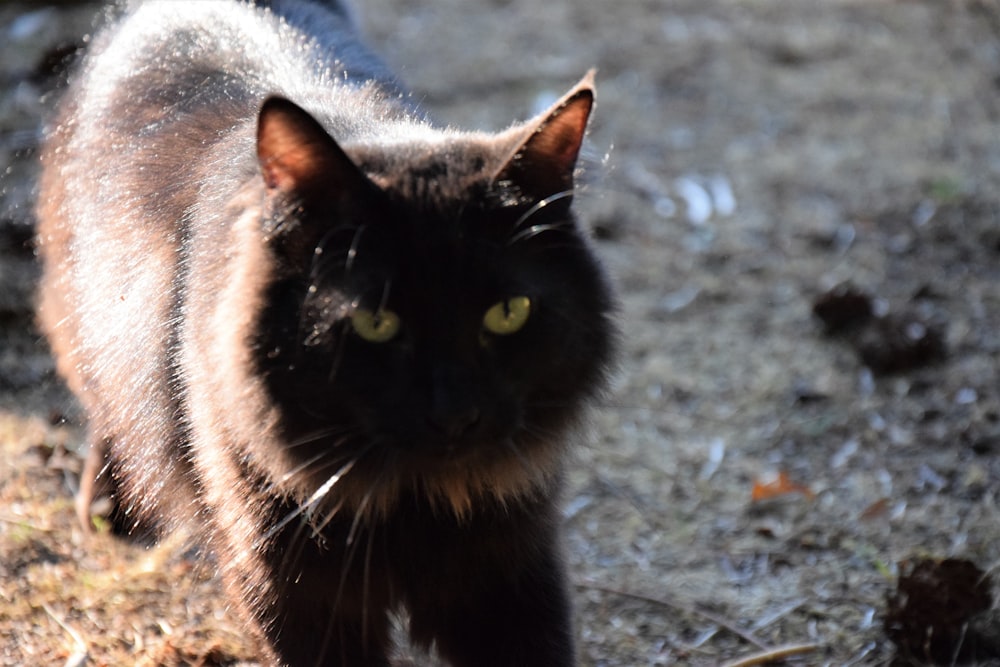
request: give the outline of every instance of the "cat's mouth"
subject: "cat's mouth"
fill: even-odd
[[[463,517],[473,512],[478,501],[491,498],[505,504],[511,500],[529,495],[550,482],[558,467],[562,449],[558,442],[536,441],[510,434],[503,439],[486,435],[449,437],[424,431],[419,437],[391,437],[385,434],[355,440],[350,452],[343,451],[335,475],[325,472],[309,476],[309,482],[300,501],[305,507],[318,503],[335,507],[345,506],[374,518],[386,516],[406,498],[421,498],[432,507]],[[317,466],[316,471],[329,471],[333,466]]]
[[[485,436],[432,436],[399,443],[396,447],[399,457],[404,461],[413,465],[420,465],[421,461],[433,466],[468,466],[478,463],[491,461],[500,458],[504,448],[496,439]]]
[[[388,473],[386,487],[375,493],[384,492],[386,501],[392,495],[415,493],[423,496],[432,506],[446,508],[459,517],[465,516],[475,508],[478,499],[492,498],[503,503],[531,493],[548,483],[558,461],[560,448],[555,446],[516,444],[511,438],[506,441],[461,438],[435,440],[418,447],[411,446],[404,452],[398,452],[393,469]]]
[[[357,509],[366,507],[377,515],[390,511],[402,495],[423,496],[431,505],[449,507],[457,516],[469,511],[477,498],[493,497],[502,501],[524,494],[544,483],[554,469],[560,449],[558,438],[553,442],[532,437],[521,418],[508,412],[509,419],[498,419],[493,413],[466,416],[464,428],[447,432],[424,418],[387,420],[365,419],[356,421],[357,427],[345,430],[341,427],[318,428],[313,437],[301,436],[291,441],[300,472],[290,475],[306,483],[301,489],[307,504],[319,496],[342,499]]]

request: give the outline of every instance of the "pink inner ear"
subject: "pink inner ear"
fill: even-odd
[[[498,171],[495,181],[505,183],[522,197],[538,200],[573,189],[574,171],[583,141],[594,98],[591,72],[548,112],[533,121],[534,129],[517,149],[505,165]]]
[[[257,138],[258,161],[264,181],[269,190],[286,193],[301,192],[308,189],[320,188],[327,192],[351,192],[368,183],[367,179],[324,127],[310,113],[284,98],[270,98],[262,105],[258,121]]]
[[[560,172],[570,176],[579,155],[593,101],[592,93],[588,90],[579,92],[554,111],[527,143],[525,147],[526,152],[530,152],[531,157],[548,164]]]
[[[316,173],[316,159],[309,147],[310,141],[303,134],[297,120],[283,109],[265,109],[261,113],[258,130],[258,157],[267,188],[288,191],[296,190],[303,182],[307,174]]]
[[[299,190],[313,182],[323,173],[326,163],[330,162],[332,152],[339,152],[333,140],[311,115],[291,102],[277,97],[266,101],[261,109],[258,124],[257,143],[258,159],[265,182],[269,189],[290,192]]]

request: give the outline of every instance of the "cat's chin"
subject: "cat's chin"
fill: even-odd
[[[424,442],[382,442],[377,456],[359,458],[354,466],[337,483],[324,504],[337,505],[343,504],[375,521],[391,515],[402,503],[414,501],[428,506],[434,511],[450,514],[460,519],[469,518],[484,500],[506,505],[531,496],[550,486],[560,467],[564,448],[558,440],[550,443],[460,439],[440,440]],[[325,480],[317,480],[313,482],[318,490]]]

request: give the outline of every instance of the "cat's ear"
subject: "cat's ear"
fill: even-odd
[[[262,176],[269,192],[286,194],[301,193],[320,187],[329,192],[354,192],[360,184],[368,185],[367,179],[326,130],[306,111],[289,100],[279,97],[271,97],[264,102],[259,112],[257,138],[257,153]]]
[[[528,136],[517,147],[493,181],[502,187],[511,189],[531,199],[539,200],[566,192],[572,192],[574,185],[574,173],[594,101],[594,70],[590,70],[577,85],[548,110],[527,124]]]

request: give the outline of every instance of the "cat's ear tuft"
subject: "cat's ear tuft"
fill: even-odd
[[[528,123],[529,133],[498,173],[495,182],[515,189],[527,197],[541,199],[572,190],[574,185],[574,173],[594,101],[594,70],[590,70],[580,82],[547,111]]]
[[[264,102],[259,113],[257,137],[257,153],[262,176],[269,191],[287,194],[298,193],[320,186],[328,188],[342,186],[349,188],[364,177],[348,156],[312,115],[289,100],[279,97],[271,97]]]

